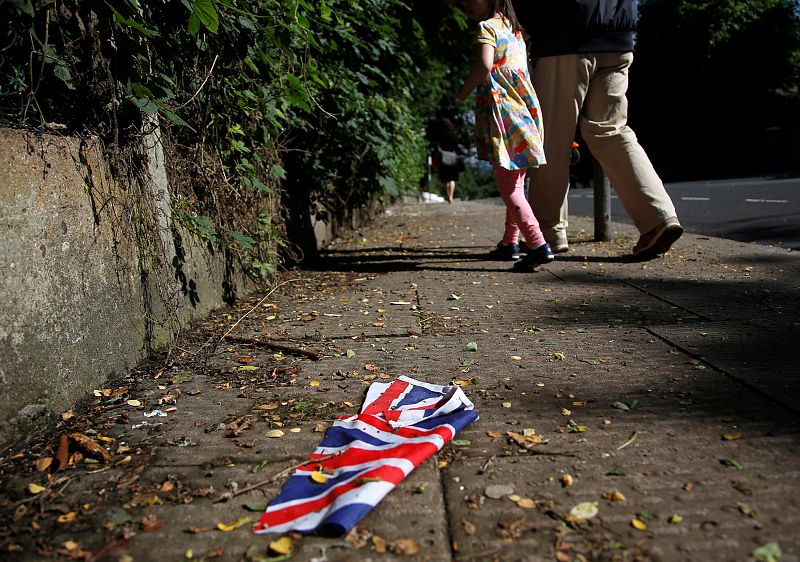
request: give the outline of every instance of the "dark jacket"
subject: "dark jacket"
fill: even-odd
[[[532,58],[566,54],[600,52],[633,52],[634,40],[634,32],[638,16],[636,0],[512,0],[519,21],[530,37],[530,46],[529,53]]]

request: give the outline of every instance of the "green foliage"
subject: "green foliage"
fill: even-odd
[[[275,269],[277,251],[285,246],[279,194],[303,190],[311,206],[335,217],[374,199],[417,190],[424,173],[427,151],[425,124],[442,99],[456,90],[441,85],[447,64],[428,47],[432,27],[423,28],[414,13],[431,22],[439,15],[438,30],[463,24],[444,3],[418,3],[413,13],[406,0],[183,0],[179,3],[132,0],[65,0],[57,5],[19,0],[1,5],[11,43],[3,62],[4,75],[0,111],[8,123],[33,127],[59,121],[75,132],[87,129],[101,136],[112,150],[123,150],[157,121],[164,137],[170,183],[178,190],[174,214],[197,238],[234,254],[259,278]]]

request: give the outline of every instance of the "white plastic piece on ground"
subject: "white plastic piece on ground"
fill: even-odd
[[[420,198],[421,202],[428,203],[445,203],[445,198],[436,194],[429,192],[420,192]]]

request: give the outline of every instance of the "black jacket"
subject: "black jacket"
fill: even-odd
[[[565,54],[599,52],[633,52],[634,40],[634,32],[638,15],[636,0],[512,0],[519,21],[530,37],[530,58]]]

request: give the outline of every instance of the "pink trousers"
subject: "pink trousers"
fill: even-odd
[[[529,248],[536,248],[545,243],[539,224],[524,194],[524,181],[526,170],[509,170],[495,165],[494,169],[497,186],[501,196],[506,206],[506,216],[504,236],[502,240],[504,244],[518,243],[521,230]]]

